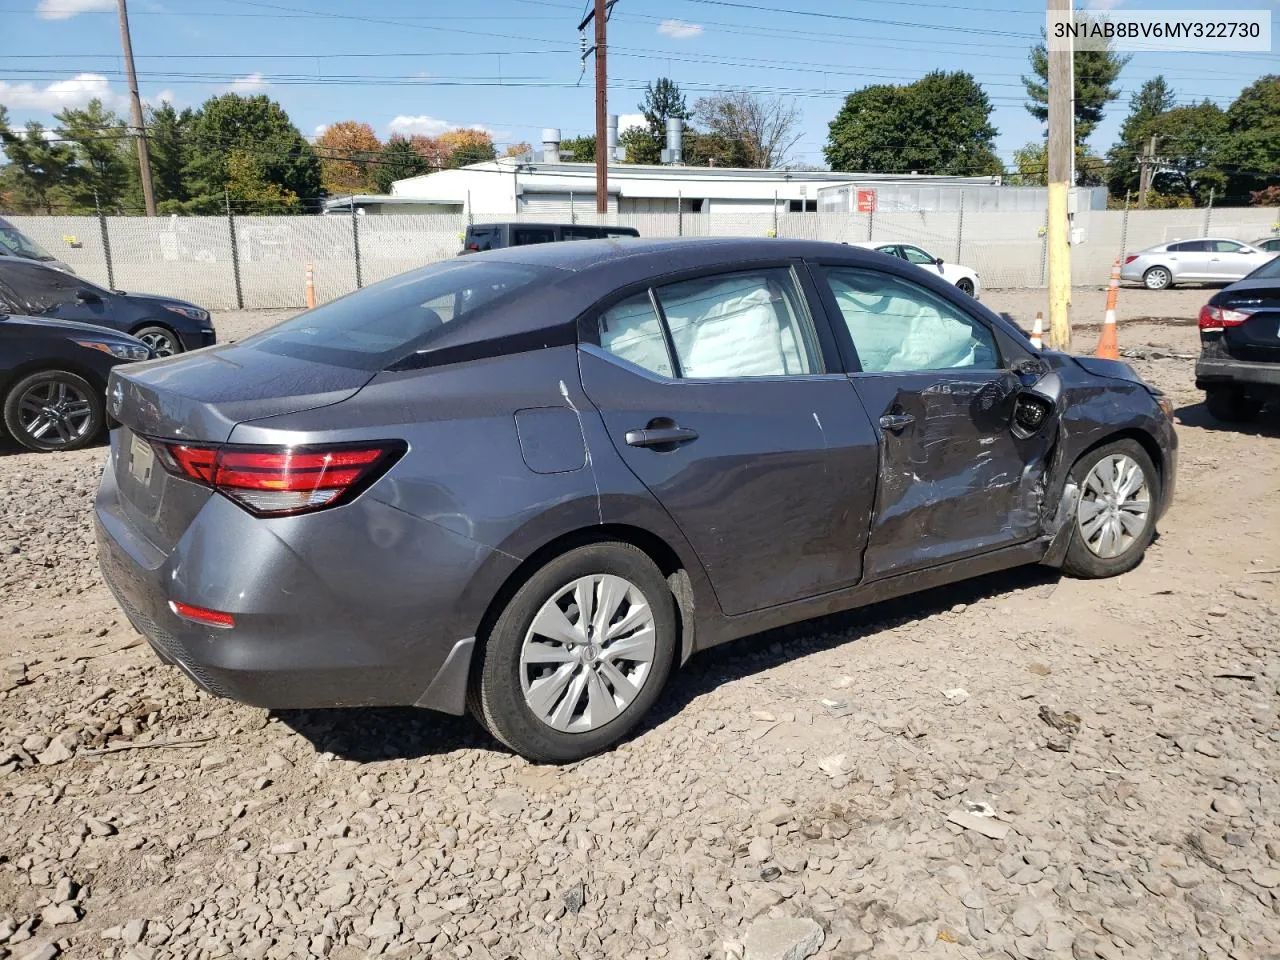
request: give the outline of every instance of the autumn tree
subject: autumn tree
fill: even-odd
[[[327,192],[337,194],[351,194],[367,192],[375,187],[373,164],[383,146],[368,123],[349,120],[331,124],[316,141],[316,151],[320,161],[322,185]]]
[[[533,151],[532,145],[527,142],[521,142],[508,145],[502,156],[509,158],[519,157]]]
[[[442,134],[436,139],[449,150],[448,165],[452,167],[459,167],[471,164],[495,159],[496,151],[490,134],[482,130],[458,128]]]

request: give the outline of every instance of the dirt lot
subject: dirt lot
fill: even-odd
[[[609,754],[566,768],[533,767],[498,747],[468,721],[409,710],[272,713],[210,698],[153,656],[112,604],[96,573],[87,516],[104,452],[0,458],[0,958],[99,957],[610,957],[737,958],[818,957],[1265,958],[1280,951],[1280,415],[1245,430],[1225,430],[1207,418],[1192,383],[1194,324],[1124,322],[1122,346],[1175,357],[1133,361],[1143,375],[1172,393],[1182,425],[1178,497],[1143,565],[1116,581],[1078,582],[1029,568],[736,643],[695,657],[679,674],[638,736]],[[1194,315],[1205,293],[1125,291],[1122,317]],[[985,300],[1026,323],[1043,295],[990,293]],[[242,336],[269,318],[261,314],[218,317],[223,339]],[[1041,708],[1079,715],[1079,733],[1070,738],[1040,719]],[[1076,311],[1101,317],[1101,293],[1077,292]],[[949,814],[983,812],[960,827]]]

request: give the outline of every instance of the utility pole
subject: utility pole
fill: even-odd
[[[607,32],[606,28],[609,10],[616,0],[594,0],[594,8],[580,23],[578,29],[582,32],[594,18],[595,26],[594,43],[595,67],[596,147],[595,151],[596,173],[596,204],[598,214],[608,213],[608,174],[607,137],[608,118],[607,101]]]
[[[1144,149],[1144,153],[1140,160],[1140,176],[1138,209],[1146,209],[1148,192],[1150,191],[1154,168],[1155,154],[1158,140],[1157,136],[1153,135]]]
[[[144,124],[144,120],[135,70],[126,5],[126,0],[117,0],[120,30],[131,101],[131,112],[139,159],[140,175],[146,213],[148,217],[157,216],[151,174],[149,152]]]
[[[1047,252],[1048,258],[1050,346],[1055,350],[1070,351],[1071,333],[1069,315],[1071,275],[1069,236],[1068,197],[1074,150],[1072,131],[1073,67],[1071,50],[1065,47],[1049,45],[1048,50],[1048,197]],[[1071,14],[1071,0],[1047,0],[1050,14]]]

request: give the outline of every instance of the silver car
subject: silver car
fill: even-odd
[[[1228,283],[1240,280],[1277,253],[1235,240],[1222,238],[1202,238],[1175,241],[1150,247],[1138,253],[1126,255],[1121,271],[1121,279],[1141,283],[1149,289],[1162,290],[1181,282]]]

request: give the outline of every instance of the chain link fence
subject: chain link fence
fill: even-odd
[[[19,229],[88,280],[114,288],[183,298],[212,309],[305,307],[305,269],[313,265],[317,298],[321,303],[414,268],[457,255],[469,220],[465,214],[395,214],[378,216],[52,217],[8,217]],[[578,223],[632,226],[644,237],[774,236],[835,242],[894,241],[915,243],[934,255],[976,269],[985,288],[1033,288],[1045,286],[1045,222],[1043,211],[967,212],[963,207],[953,211],[888,211],[872,213],[679,213],[603,214],[575,209],[571,216]],[[1249,241],[1280,232],[1280,211],[1275,208],[1220,208],[1216,209],[1082,211],[1075,222],[1082,234],[1072,250],[1072,272],[1076,284],[1105,284],[1115,256],[1174,239],[1210,235]],[[546,215],[476,216],[475,222],[546,220]]]

